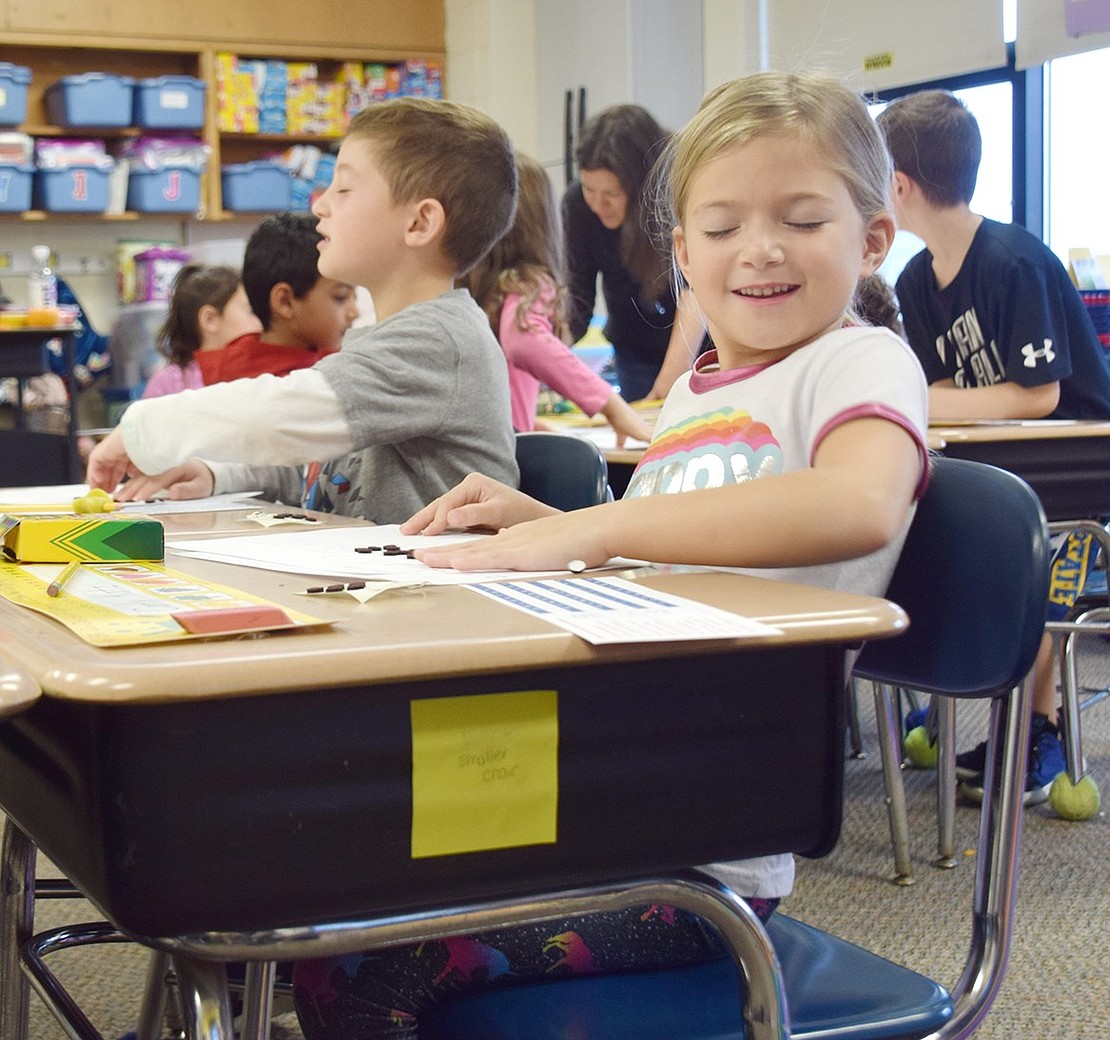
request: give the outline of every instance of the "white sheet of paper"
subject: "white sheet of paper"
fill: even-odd
[[[262,491],[247,491],[230,493],[203,498],[174,501],[166,499],[157,499],[144,503],[123,503],[120,507],[130,513],[140,513],[153,516],[215,511],[228,511],[252,508],[254,504],[251,499],[260,495]]]
[[[610,425],[606,424],[602,426],[589,426],[579,427],[569,426],[559,431],[591,442],[603,451],[616,449],[616,432]],[[643,449],[648,445],[644,441],[628,438],[623,447],[630,450]]]
[[[0,505],[44,505],[61,503],[87,494],[89,490],[87,484],[75,484],[70,485],[0,488]]]
[[[269,534],[265,537],[242,535],[203,539],[168,538],[166,549],[200,558],[281,572],[308,575],[326,575],[341,579],[381,579],[404,582],[417,580],[436,585],[468,584],[523,576],[523,572],[501,571],[462,572],[433,568],[405,556],[386,556],[382,552],[358,553],[356,547],[396,545],[404,549],[441,545],[486,536],[479,534],[455,533],[432,537],[401,535],[398,524],[371,527],[344,527]],[[536,574],[566,573],[549,571]]]
[[[778,629],[739,615],[675,596],[617,577],[592,577],[576,579],[515,581],[472,585],[473,590],[569,631],[593,644],[720,639],[779,633]]]

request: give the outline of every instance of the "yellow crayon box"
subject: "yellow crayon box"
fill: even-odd
[[[143,561],[161,561],[164,557],[164,529],[160,521],[147,517],[128,517],[111,514],[0,514],[0,536],[4,561],[25,563]]]

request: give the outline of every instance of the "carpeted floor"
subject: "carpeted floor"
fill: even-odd
[[[866,758],[848,761],[846,813],[841,841],[832,854],[819,861],[800,861],[796,892],[782,909],[950,984],[955,984],[966,951],[977,809],[962,805],[957,814],[959,867],[944,872],[930,865],[937,832],[932,772],[912,771],[905,773],[918,882],[910,888],[890,884],[891,861],[879,759],[869,695],[861,703]],[[1082,823],[1064,822],[1045,805],[1025,811],[1016,935],[1006,978],[996,1004],[976,1034],[977,1040],[1106,1040],[1110,1035],[1110,972],[1106,961],[1110,919],[1110,824],[1105,806],[1097,817]],[[113,1040],[134,1028],[147,960],[144,950],[122,946],[68,951],[50,961],[103,1036]],[[1110,806],[1110,698],[1083,712],[1084,752]],[[1110,645],[1090,638],[1081,649],[1081,682],[1094,690],[1110,686]],[[40,902],[38,928],[94,916],[87,904]],[[33,996],[30,1040],[64,1040],[65,1034]],[[963,706],[957,716],[961,749],[978,740],[984,720],[977,706]],[[274,1040],[300,1040],[294,1016],[284,1015],[275,1023]]]

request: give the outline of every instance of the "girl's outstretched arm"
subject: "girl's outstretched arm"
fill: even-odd
[[[650,443],[652,435],[651,429],[640,415],[618,394],[614,393],[600,412],[613,428],[616,434],[616,447],[623,447],[626,439],[630,438]]]
[[[900,426],[884,419],[864,417],[832,430],[822,443],[811,468],[721,488],[626,500],[510,525],[489,539],[418,551],[418,557],[429,565],[462,569],[563,569],[571,559],[596,567],[617,556],[662,562],[741,567],[804,566],[854,558],[876,551],[892,539],[901,528],[921,478],[924,456],[919,443]]]

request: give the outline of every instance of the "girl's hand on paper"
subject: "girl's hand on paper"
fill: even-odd
[[[481,474],[472,473],[457,485],[435,500],[400,525],[401,534],[438,535],[449,529],[462,530],[476,528],[497,531],[535,518],[559,514],[558,510],[543,504],[517,490]]]
[[[125,483],[116,489],[113,496],[116,501],[147,501],[165,490],[165,497],[175,501],[208,497],[212,495],[214,487],[213,475],[206,465],[198,459],[192,459],[184,464],[156,475],[149,476],[140,474],[133,476]]]
[[[608,507],[601,506],[551,515],[506,527],[491,537],[415,550],[415,558],[434,568],[453,568],[463,571],[488,570],[566,570],[570,561],[582,561],[587,568],[605,565],[612,555],[604,545],[597,511]]]

